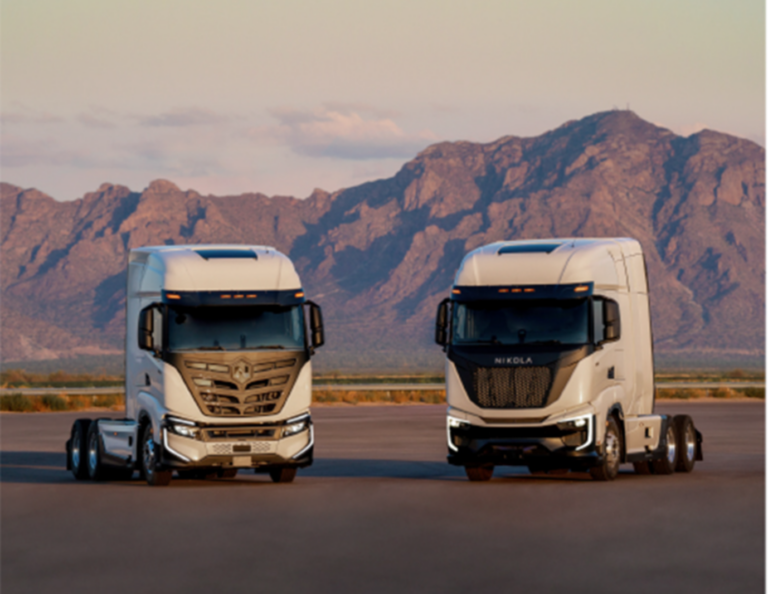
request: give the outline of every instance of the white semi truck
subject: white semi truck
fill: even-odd
[[[292,262],[273,247],[236,245],[154,246],[130,250],[127,278],[125,394],[126,419],[77,419],[67,442],[67,466],[77,479],[128,479],[137,469],[150,485],[168,485],[174,471],[184,478],[233,477],[243,468],[268,473],[275,482],[292,482],[298,468],[312,464],[314,432],[310,415],[312,372],[310,356],[325,342],[321,311],[315,303],[307,300]],[[310,332],[305,329],[305,313],[309,316]]]
[[[654,414],[655,393],[652,337],[646,267],[641,246],[635,239],[559,239],[497,242],[474,250],[465,256],[456,275],[450,297],[439,303],[435,339],[446,351],[447,439],[449,463],[463,466],[470,481],[489,481],[496,465],[525,466],[532,472],[588,471],[596,480],[614,480],[622,463],[632,463],[637,473],[669,474],[675,471],[691,472],[697,460],[702,460],[702,438],[688,415],[669,416]]]

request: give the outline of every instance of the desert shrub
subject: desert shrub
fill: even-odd
[[[33,402],[27,397],[21,394],[15,394],[5,397],[0,397],[0,411],[21,412],[30,412],[34,410]]]
[[[757,387],[748,387],[741,390],[742,394],[748,398],[765,399],[765,388]]]
[[[66,399],[58,395],[45,395],[40,398],[40,403],[44,410],[59,411],[69,410],[69,404]]]

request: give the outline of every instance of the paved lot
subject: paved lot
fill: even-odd
[[[765,543],[764,405],[753,401],[659,404],[661,413],[690,413],[705,437],[705,459],[691,475],[637,476],[628,467],[614,483],[595,483],[581,476],[534,478],[518,469],[502,469],[489,484],[469,484],[461,471],[444,463],[444,406],[328,407],[315,409],[317,445],[315,466],[300,472],[295,484],[275,485],[262,475],[246,474],[230,481],[174,481],[169,488],[150,488],[140,481],[105,484],[77,482],[64,469],[63,445],[75,413],[0,414],[2,460],[2,593],[28,593],[245,592],[353,592],[357,593],[462,592],[697,592],[764,592]]]

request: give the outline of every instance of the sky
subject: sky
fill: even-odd
[[[0,180],[19,186],[36,188],[60,200],[75,199],[107,182],[141,191],[154,179],[169,179],[183,189],[226,196],[248,192],[306,197],[316,188],[332,191],[392,175],[431,143],[460,140],[488,142],[505,135],[533,136],[596,112],[628,107],[644,119],[686,136],[707,127],[765,144],[765,4],[758,0],[418,0],[71,0],[1,0],[0,13]]]

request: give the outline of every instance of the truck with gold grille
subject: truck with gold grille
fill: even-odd
[[[675,471],[690,472],[702,455],[702,437],[688,415],[670,416],[655,414],[654,364],[647,273],[640,242],[626,238],[554,239],[498,242],[475,249],[463,258],[450,294],[438,307],[435,339],[446,351],[447,441],[449,463],[463,466],[470,481],[488,481],[498,465],[524,466],[534,473],[584,471],[597,480],[614,480],[622,463],[632,463],[636,473],[670,474]]]
[[[299,468],[312,464],[314,433],[310,411],[312,379],[311,356],[325,341],[320,307],[307,299],[291,260],[272,247],[233,245],[139,247],[130,251],[127,276],[125,393],[126,419],[77,419],[66,445],[68,467],[78,479],[129,479],[137,469],[150,485],[168,485],[174,471],[181,478],[233,477],[244,469],[268,473],[274,482],[291,482]]]

